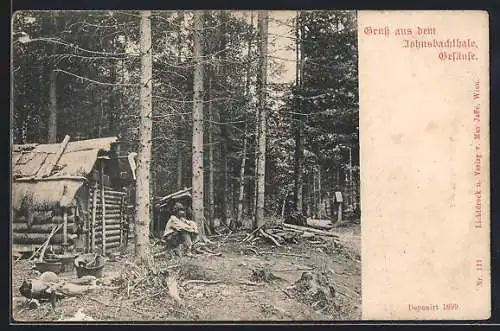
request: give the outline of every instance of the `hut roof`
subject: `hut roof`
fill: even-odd
[[[190,200],[192,197],[190,191],[191,193],[192,188],[191,187],[189,188],[184,188],[184,189],[156,199],[155,206],[159,208],[163,207],[171,202],[171,201],[186,198]]]
[[[19,210],[23,202],[28,198],[32,205],[69,206],[78,190],[83,184],[94,166],[100,151],[109,152],[113,143],[118,142],[116,137],[94,139],[68,142],[57,160],[57,155],[61,148],[61,144],[39,144],[13,145],[11,165],[13,179],[12,184],[12,206],[13,210]]]

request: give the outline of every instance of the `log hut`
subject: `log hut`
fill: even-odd
[[[46,241],[53,228],[61,224],[60,228],[50,240],[51,249],[55,252],[64,252],[74,250],[84,252],[94,252],[98,248],[104,254],[117,248],[124,242],[123,231],[127,204],[127,191],[133,190],[135,175],[135,161],[132,154],[122,155],[120,151],[120,144],[116,137],[111,137],[74,141],[67,135],[60,144],[36,144],[14,145],[12,149],[11,225],[12,251],[19,253],[33,252]]]

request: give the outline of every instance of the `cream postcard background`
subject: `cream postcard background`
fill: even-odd
[[[434,319],[486,319],[490,317],[489,128],[488,16],[486,12],[472,11],[359,11],[358,18],[359,63],[362,240],[362,319],[376,320],[401,319],[415,320]],[[477,41],[476,49],[403,48],[403,40],[445,40],[449,38],[469,39]],[[449,51],[474,52],[479,60],[473,61],[441,61],[438,55],[441,50]],[[481,228],[475,228],[475,182],[481,179]],[[396,28],[409,28],[416,32],[418,27],[435,29],[435,35],[395,36]],[[475,103],[480,104],[480,141],[472,139],[476,124],[473,120]],[[474,176],[474,163],[477,145],[481,155],[481,175]],[[390,36],[368,34],[369,28],[389,28]],[[479,82],[480,99],[472,100],[475,81]],[[434,310],[415,311],[409,305],[434,307]],[[483,259],[482,271],[476,269],[476,259]],[[443,310],[445,304],[452,304],[453,310]],[[477,286],[480,276],[483,280],[482,286]]]

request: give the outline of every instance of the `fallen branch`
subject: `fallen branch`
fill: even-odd
[[[287,291],[279,287],[277,287],[280,291],[284,293],[287,297],[291,299],[292,297]]]
[[[259,253],[254,249],[250,247],[246,247],[245,249],[244,247],[244,250],[248,250],[252,252],[256,255],[259,255]]]
[[[263,254],[273,255],[284,256],[298,257],[305,258],[310,258],[310,256],[298,254],[288,253],[270,252],[263,252]]]
[[[226,236],[221,242],[222,243],[224,243],[232,233],[232,231],[229,231],[229,232]]]
[[[217,238],[222,236],[225,234],[215,234],[217,235],[213,235],[207,236],[210,238]]]
[[[253,236],[254,236],[254,234],[262,229],[265,224],[265,223],[263,224],[254,230],[240,242],[242,243],[248,240]]]
[[[249,281],[239,280],[238,279],[237,283],[242,285],[257,286],[261,286],[266,284],[264,283],[258,283]]]
[[[203,284],[210,285],[222,283],[222,281],[216,281],[198,280],[188,280],[184,282],[183,282],[181,286],[183,287],[189,284]]]
[[[278,272],[296,271],[304,271],[313,270],[316,268],[310,267],[296,267],[298,268],[282,269],[278,269],[273,271]]]
[[[284,223],[283,222],[283,227],[290,229],[294,229],[299,230],[306,232],[310,232],[316,234],[326,236],[335,238],[339,238],[339,235],[327,231],[311,228],[300,226]]]
[[[259,232],[261,235],[269,239],[277,246],[281,246],[281,244],[272,236],[267,233],[261,229],[260,228]]]

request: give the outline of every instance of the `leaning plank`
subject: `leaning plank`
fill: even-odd
[[[283,222],[283,227],[292,229],[299,230],[306,232],[309,232],[321,235],[326,236],[337,238],[340,236],[334,233],[317,229],[300,226],[284,223]]]
[[[51,173],[54,167],[58,162],[62,155],[71,137],[67,134],[61,143],[57,152],[52,157],[48,158],[39,170],[36,175],[36,178],[39,179],[50,176]]]

